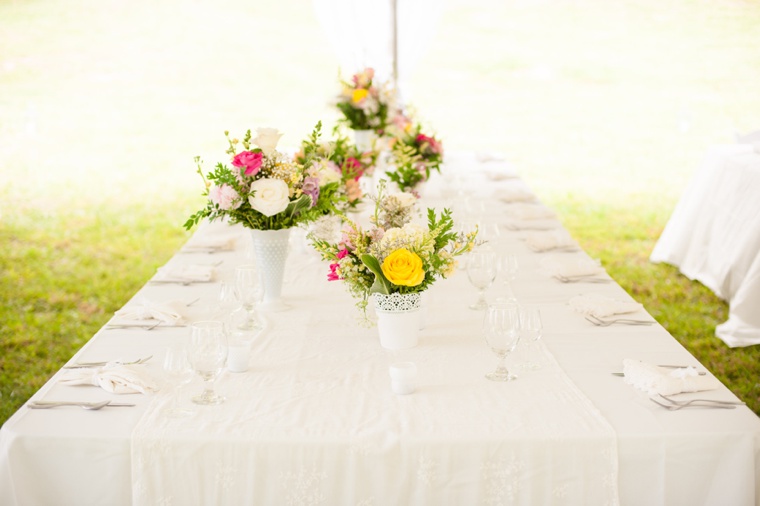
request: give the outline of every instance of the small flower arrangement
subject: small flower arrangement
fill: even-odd
[[[230,138],[229,132],[225,132],[229,147],[226,153],[231,157],[230,166],[218,163],[213,171],[204,176],[199,156],[195,158],[198,172],[204,181],[208,199],[204,208],[192,215],[184,225],[188,230],[205,217],[213,221],[224,216],[232,223],[240,223],[248,228],[262,230],[280,230],[313,221],[324,215],[335,212],[337,203],[341,198],[338,192],[340,184],[340,175],[334,177],[327,171],[323,171],[313,165],[321,130],[321,121],[316,126],[308,140],[304,142],[305,153],[299,162],[276,150],[281,133],[271,128],[257,128],[257,135],[254,139],[249,129],[242,140]]]
[[[351,77],[351,82],[341,81],[342,91],[338,98],[336,106],[344,114],[343,122],[350,128],[354,130],[367,130],[382,131],[387,123],[389,110],[392,110],[394,101],[393,93],[387,84],[374,84],[374,69],[367,68]]]
[[[413,194],[403,192],[385,195],[385,180],[381,180],[375,200],[375,212],[371,219],[373,226],[368,230],[364,230],[354,222],[347,220],[341,239],[336,245],[311,236],[312,244],[321,254],[323,259],[330,261],[330,271],[327,276],[329,281],[344,280],[350,293],[358,300],[357,306],[365,312],[370,294],[415,293],[424,291],[439,278],[446,278],[455,272],[457,264],[456,257],[472,249],[475,243],[477,230],[466,233],[454,233],[454,221],[448,208],[439,214],[433,209],[427,210],[427,227],[411,223],[417,198]]]
[[[390,141],[391,153],[396,167],[394,171],[388,172],[388,177],[404,191],[412,191],[421,183],[428,180],[433,169],[440,173],[440,167],[443,161],[443,147],[441,141],[430,135],[423,133],[422,125],[414,122],[403,114],[397,114],[389,127],[387,134],[391,137]]]
[[[304,141],[300,152],[296,154],[296,161],[305,165],[310,154],[312,159],[312,171],[324,175],[332,180],[340,182],[337,193],[345,198],[340,201],[344,203],[341,210],[356,208],[361,203],[364,196],[360,184],[361,177],[373,175],[378,153],[373,151],[361,152],[347,137],[339,136],[334,140],[312,146],[309,140]]]

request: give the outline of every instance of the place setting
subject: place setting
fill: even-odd
[[[113,318],[105,325],[104,330],[127,329],[135,328],[149,331],[159,328],[163,329],[170,328],[183,327],[187,325],[193,315],[193,306],[199,301],[200,297],[185,301],[175,299],[164,302],[160,302],[141,296],[135,301],[116,311]]]
[[[156,275],[147,283],[156,285],[161,284],[169,284],[187,286],[198,283],[209,283],[214,281],[216,274],[216,268],[221,264],[218,263],[214,264],[190,264],[168,265],[158,268]]]
[[[567,302],[575,312],[581,314],[588,322],[597,327],[608,327],[614,325],[645,326],[654,325],[658,323],[648,315],[641,304],[633,301],[623,301],[604,295],[596,293],[577,294]]]
[[[599,262],[584,256],[565,256],[553,255],[550,257],[541,258],[540,267],[546,274],[562,283],[609,283],[613,282]]]

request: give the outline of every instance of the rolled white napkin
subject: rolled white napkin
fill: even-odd
[[[213,278],[215,271],[213,266],[201,264],[191,264],[189,265],[168,265],[159,268],[154,280],[158,281],[179,282],[210,282]]]
[[[186,304],[181,301],[176,300],[160,303],[144,298],[137,302],[124,307],[118,310],[113,314],[120,319],[132,321],[136,320],[145,322],[146,326],[156,321],[160,321],[172,326],[185,324],[186,320],[185,310],[187,309]]]
[[[606,271],[601,267],[597,261],[584,257],[578,257],[574,256],[556,256],[543,258],[540,263],[541,267],[550,275],[554,277],[567,277],[569,278],[583,276],[589,276],[606,273]]]
[[[708,375],[701,376],[694,367],[690,367],[674,369],[661,367],[632,359],[623,359],[623,365],[624,381],[628,384],[651,395],[657,394],[670,395],[681,393],[702,391],[716,389],[720,383],[714,378]]]
[[[200,236],[195,236],[189,240],[183,249],[188,250],[209,250],[228,251],[234,249],[237,241],[237,235],[233,236],[229,235],[204,235]]]
[[[557,249],[575,247],[576,245],[569,233],[564,229],[557,229],[555,230],[533,232],[525,237],[526,245],[535,252],[542,252]]]
[[[603,318],[618,314],[623,314],[632,313],[643,309],[642,304],[635,302],[624,302],[599,294],[584,294],[573,297],[569,300],[569,304],[576,312],[587,315],[591,315],[599,318]]]
[[[495,197],[503,202],[509,203],[518,202],[527,202],[536,200],[535,194],[525,188],[519,187],[514,187],[510,188],[502,188],[494,193]]]
[[[556,214],[548,208],[540,204],[514,203],[509,206],[506,210],[506,214],[511,217],[521,220],[531,220],[555,218]]]
[[[105,366],[96,369],[84,368],[68,371],[60,381],[61,384],[72,386],[79,385],[88,385],[101,387],[107,392],[116,394],[149,393],[157,390],[156,381],[145,369],[137,365],[123,365],[116,363],[110,363]]]

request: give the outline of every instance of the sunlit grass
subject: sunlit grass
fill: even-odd
[[[0,421],[4,421],[70,357],[170,257],[187,236],[180,225],[198,202],[200,183],[191,160],[199,154],[211,165],[225,150],[223,131],[240,132],[256,126],[276,126],[286,133],[282,143],[293,147],[321,118],[329,129],[336,117],[328,102],[336,91],[337,63],[316,21],[311,0],[193,3],[170,0],[162,2],[18,1],[0,0],[0,346]],[[734,132],[760,128],[760,48],[760,4],[735,0],[514,1],[449,0],[430,48],[410,77],[407,97],[438,132],[449,150],[503,151],[544,201],[558,211],[567,227],[589,252],[690,351],[760,414],[758,348],[729,349],[714,336],[715,325],[726,320],[727,306],[700,284],[686,279],[670,266],[650,264],[648,257],[688,179],[711,144],[730,142]]]

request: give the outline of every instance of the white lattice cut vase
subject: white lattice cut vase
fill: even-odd
[[[411,348],[418,344],[420,325],[421,294],[417,293],[405,294],[396,293],[388,295],[374,293],[373,298],[375,311],[377,318],[377,324],[381,346],[386,349],[397,350]]]
[[[262,308],[269,311],[282,311],[289,307],[281,300],[281,295],[284,273],[288,252],[290,229],[282,229],[280,230],[251,230],[254,252],[264,292]]]

